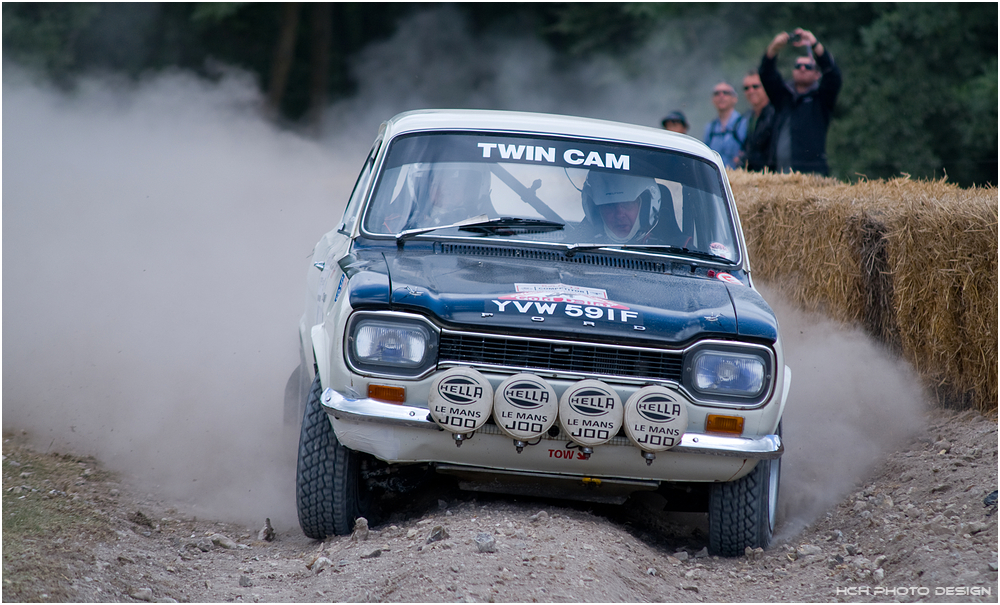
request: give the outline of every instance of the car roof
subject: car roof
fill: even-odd
[[[704,143],[692,137],[655,128],[598,119],[539,113],[497,110],[470,110],[429,109],[403,112],[385,122],[385,135],[387,139],[404,133],[446,130],[481,130],[551,135],[600,139],[626,143],[637,143],[686,152],[716,162],[722,169],[721,158]]]

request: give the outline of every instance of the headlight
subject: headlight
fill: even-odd
[[[427,335],[423,329],[399,326],[378,322],[368,322],[358,327],[355,338],[355,353],[358,359],[367,363],[409,366],[418,365],[423,359],[426,348]]]
[[[353,317],[348,331],[347,352],[350,363],[360,372],[404,376],[417,376],[436,363],[437,333],[421,319],[395,316],[385,317],[373,314]]]
[[[687,365],[688,371],[687,384],[692,390],[709,398],[720,398],[724,400],[735,398],[739,400],[755,399],[763,394],[770,380],[769,363],[768,358],[761,354],[702,349],[694,352]]]

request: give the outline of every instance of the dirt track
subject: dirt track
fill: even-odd
[[[655,496],[608,508],[457,492],[445,486],[425,490],[385,524],[372,528],[366,540],[339,537],[321,543],[309,540],[296,531],[280,532],[272,542],[259,540],[260,526],[246,527],[187,516],[164,501],[137,495],[127,480],[100,471],[98,461],[55,455],[43,456],[27,448],[22,435],[4,435],[4,526],[28,499],[38,499],[75,515],[50,521],[45,530],[22,543],[5,531],[3,601],[177,601],[181,602],[446,601],[556,602],[799,601],[997,601],[997,508],[983,503],[997,488],[997,423],[972,413],[933,412],[924,429],[908,446],[889,455],[867,482],[797,535],[782,537],[766,552],[728,560],[705,556],[704,516],[662,512]],[[480,552],[476,543],[490,540],[495,542],[495,552]],[[439,526],[447,537],[428,543],[430,537]]]

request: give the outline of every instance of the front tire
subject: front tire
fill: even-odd
[[[299,445],[296,478],[296,501],[300,526],[306,536],[313,539],[321,540],[333,535],[344,535],[351,531],[355,519],[366,512],[362,496],[365,492],[361,480],[361,454],[347,448],[340,444],[332,427],[330,420],[320,404],[322,388],[318,372],[309,393],[302,422]]]
[[[772,460],[761,460],[749,474],[735,481],[711,485],[709,504],[709,554],[724,556],[743,556],[747,547],[767,549],[773,535],[776,519],[781,462],[779,458]]]

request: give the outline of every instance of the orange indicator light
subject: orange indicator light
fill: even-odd
[[[391,403],[404,403],[406,399],[404,387],[370,384],[368,387],[368,398]]]
[[[736,435],[742,435],[744,423],[744,418],[739,416],[729,416],[715,415],[709,414],[706,419],[706,432],[715,433],[722,433]]]

